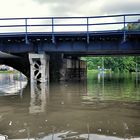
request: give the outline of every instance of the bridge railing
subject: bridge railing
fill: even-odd
[[[117,15],[103,16],[83,17],[42,17],[22,18],[0,18],[0,35],[7,34],[21,34],[25,35],[26,42],[29,34],[40,33],[48,34],[47,33],[52,35],[53,41],[54,39],[56,34],[60,33],[62,34],[79,33],[81,32],[86,34],[87,36],[87,41],[91,33],[98,32],[112,32],[119,31],[124,33],[124,37],[125,37],[126,31],[129,30],[133,31],[134,30],[140,30],[140,14],[126,14],[124,15]],[[131,26],[135,25],[135,28],[131,27]]]

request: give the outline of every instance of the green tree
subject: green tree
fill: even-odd
[[[136,67],[136,63],[139,64],[140,64],[140,57],[128,56],[130,57],[126,56],[128,57],[103,57],[104,59],[104,66],[106,69],[110,69],[110,67],[113,71],[118,72],[118,71],[123,72],[131,72],[135,71]],[[102,66],[102,57],[86,57],[85,59],[87,62],[88,69],[97,69],[99,65],[101,68]]]

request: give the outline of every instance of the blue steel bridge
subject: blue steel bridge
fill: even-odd
[[[140,14],[127,14],[123,15],[114,15],[104,16],[82,17],[42,17],[20,18],[0,18],[0,51],[4,53],[13,54],[12,55],[20,56],[19,60],[14,58],[11,64],[12,59],[10,57],[6,59],[2,56],[0,60],[0,63],[5,63],[23,71],[23,64],[27,72],[26,67],[38,62],[32,62],[37,59],[43,64],[42,58],[46,60],[46,56],[40,56],[45,54],[49,58],[54,55],[60,55],[64,58],[68,58],[67,57],[76,59],[81,56],[94,55],[98,56],[99,55],[140,55]],[[54,60],[49,59],[48,61],[51,61],[52,64]],[[27,59],[29,54],[29,60]],[[132,28],[134,26],[137,28]],[[28,63],[30,59],[30,64]],[[27,75],[26,72],[23,72]]]

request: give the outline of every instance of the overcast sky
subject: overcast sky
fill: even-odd
[[[140,13],[140,0],[0,0],[0,17],[27,17],[46,16],[88,16],[103,15],[114,14],[133,13]]]

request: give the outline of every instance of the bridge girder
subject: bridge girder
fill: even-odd
[[[0,44],[0,51],[10,53],[18,54],[22,53],[26,53],[26,54],[31,52],[40,53],[45,52],[49,54],[54,53],[58,53],[71,54],[71,55],[75,54],[80,56],[93,55],[139,55],[140,53],[140,32],[129,32],[127,33],[126,34],[126,39],[124,42],[123,38],[123,34],[120,33],[92,34],[89,37],[89,43],[87,43],[85,34],[80,34],[74,35],[76,34],[70,35],[56,35],[55,38],[55,43],[53,43],[51,39],[51,35],[42,36],[38,34],[37,34],[33,36],[29,36],[29,44],[25,44],[25,43],[22,36],[11,38],[6,38],[2,39],[1,43]]]

